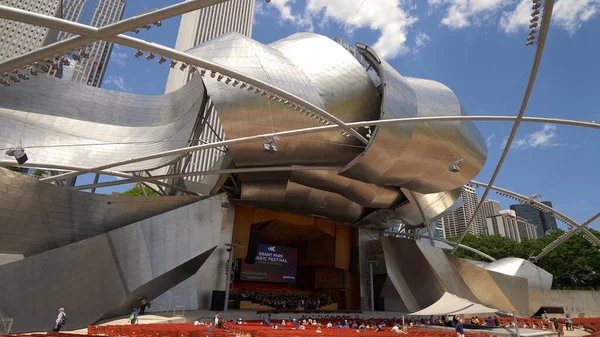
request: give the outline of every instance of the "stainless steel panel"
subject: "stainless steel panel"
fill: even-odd
[[[36,179],[0,167],[0,232],[4,233],[0,238],[0,253],[22,254],[29,256],[89,238],[174,209],[203,199],[191,196],[181,197],[141,197],[92,194],[73,190],[42,182]]]
[[[327,108],[328,96],[322,96],[311,77],[283,53],[269,45],[264,45],[240,34],[231,32],[186,52],[192,55],[229,67],[245,74],[280,87],[322,108]],[[212,78],[207,74],[204,79],[208,93],[216,107],[227,139],[300,128],[306,128],[323,125],[319,120],[294,110],[288,106],[251,91],[223,83],[226,79]],[[334,131],[321,133],[282,138],[277,144],[278,153],[268,153],[260,151],[263,141],[232,145],[230,150],[238,167],[282,165],[325,165],[344,166],[362,151],[361,144],[352,137],[347,138]],[[347,59],[347,52],[332,40],[320,41],[323,37],[314,35],[307,37],[316,41],[328,52],[327,57],[334,60]],[[355,116],[355,120],[363,120],[369,116]],[[346,83],[343,88],[351,88],[353,83]],[[322,56],[321,51],[313,48],[312,51]],[[341,73],[337,80],[344,81]],[[296,43],[295,39],[286,43]],[[329,111],[337,115],[339,111]]]
[[[195,79],[178,91],[163,96],[145,96],[96,88],[43,75],[5,87],[0,87],[0,148],[16,147],[21,140],[31,162],[70,166],[96,167],[109,163],[187,146],[202,104],[204,88],[201,79]],[[130,171],[150,169],[167,164],[177,157],[171,156],[113,168],[117,170]]]
[[[456,189],[469,182],[482,168],[487,155],[487,151],[484,140],[470,122],[444,122],[378,126],[375,130],[372,139],[364,153],[348,166],[342,175],[374,184],[400,186],[413,191],[426,194]],[[415,117],[466,115],[465,111],[452,91],[440,83],[431,80],[404,78],[384,60],[380,59],[369,47],[368,52],[372,57],[372,66],[376,68],[382,83],[383,100],[382,105],[382,119],[406,118]],[[452,162],[460,159],[465,159],[460,172],[449,172],[448,165]]]
[[[488,270],[493,271],[507,275],[519,277],[526,279],[528,281],[529,297],[529,316],[536,312],[543,304],[546,298],[549,296],[553,279],[553,275],[526,260],[518,258],[505,258],[489,263],[485,268]]]

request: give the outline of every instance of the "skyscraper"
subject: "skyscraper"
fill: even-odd
[[[482,219],[486,219],[487,217],[494,216],[500,214],[501,208],[501,203],[495,200],[485,200],[482,204],[481,210],[480,211],[482,218]]]
[[[547,212],[542,212],[542,221],[544,230],[544,234],[554,232],[558,230],[557,221],[556,223],[556,218],[553,217],[551,213]],[[553,206],[551,201],[542,201],[542,203],[550,207],[554,207]]]
[[[0,62],[29,52],[30,52],[54,41],[56,37],[56,32],[44,27],[4,19],[0,19]],[[57,17],[60,16],[61,6],[60,0],[0,0],[1,5],[8,6],[44,15]]]
[[[448,238],[460,236],[463,231],[465,230],[469,220],[475,212],[478,202],[478,196],[476,190],[473,188],[468,186],[464,186],[461,195],[463,206],[443,216],[438,221],[443,231],[444,238]],[[476,235],[480,235],[484,233],[483,228],[483,222],[480,212],[474,220],[469,230],[470,233]]]
[[[551,214],[543,212],[534,207],[530,205],[524,204],[516,204],[510,206],[510,209],[515,211],[517,215],[523,218],[535,227],[537,232],[537,236],[543,236],[548,232],[557,231],[557,224],[555,218],[552,217]],[[542,203],[551,207],[552,207],[552,203],[549,201],[543,201]]]
[[[254,18],[255,0],[232,0],[227,2],[221,3],[189,13],[183,15],[181,21],[176,43],[175,49],[181,51],[185,51],[223,34],[233,31],[251,37]],[[170,69],[165,94],[177,90],[186,84],[192,76],[189,69],[186,71],[181,71],[178,67]]]
[[[516,213],[512,210],[505,210],[494,216],[487,217],[485,220],[485,231],[487,235],[497,235],[509,238],[520,243],[521,239],[517,221]]]
[[[121,20],[125,8],[126,0],[63,0],[63,7],[62,16],[64,19],[96,27],[102,27]],[[93,43],[89,48],[90,54],[89,58],[82,58],[76,61],[71,58],[69,66],[63,66],[59,77],[77,82],[84,83],[91,86],[100,87],[102,83],[107,65],[113,48],[113,43],[101,40]],[[57,40],[63,40],[74,35],[64,32],[59,32]]]

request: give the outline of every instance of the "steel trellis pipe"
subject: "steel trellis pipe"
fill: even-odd
[[[595,215],[589,219],[585,222],[579,227],[572,230],[566,233],[554,242],[551,243],[547,246],[543,248],[541,253],[534,257],[534,260],[537,261],[550,252],[559,246],[579,231],[587,231],[586,235],[589,239],[588,233],[597,240],[596,236],[592,234],[588,231],[586,227],[600,217],[600,211]]]
[[[82,168],[72,169],[71,166],[64,166],[64,170],[70,170],[77,171],[42,179],[44,181],[50,181],[59,180],[91,172],[99,172],[110,175],[110,171],[105,171],[113,167],[174,155],[204,150],[212,148],[226,146],[260,140],[277,135],[281,137],[293,136],[321,132],[330,131],[339,129],[338,125],[329,125],[271,133],[244,137],[212,143],[202,144],[190,147],[162,152],[125,161],[117,162],[93,168]],[[474,120],[472,121],[511,121],[516,119],[516,117],[510,116],[438,116],[436,117],[423,117],[382,120],[359,122],[347,123],[351,127],[360,127],[373,125],[394,124],[408,124],[421,122]],[[600,124],[589,122],[584,122],[560,119],[532,117],[523,117],[523,122],[537,122],[561,124],[593,128],[600,129]],[[5,166],[18,166],[15,160],[0,160],[0,165]],[[54,165],[51,168],[60,169],[60,166]],[[31,162],[25,165],[32,168]],[[43,163],[39,163],[40,167],[45,167]]]
[[[500,159],[495,170],[483,195],[476,208],[474,213],[469,220],[465,229],[457,242],[460,244],[468,232],[488,195],[490,191],[490,185],[492,187],[500,171],[510,149],[510,148],[527,107],[528,103],[536,78],[544,48],[551,20],[554,0],[546,0],[543,13],[544,17],[541,26],[539,34],[538,44],[527,86],[520,109]],[[454,253],[459,246],[458,245],[453,248],[452,253]]]
[[[509,195],[522,200],[527,200],[532,203],[548,212],[552,213],[558,216],[563,219],[567,223],[579,229],[583,230],[587,237],[595,242],[600,246],[600,239],[599,239],[585,228],[581,228],[582,226],[572,219],[564,214],[553,208],[540,202],[535,201],[528,198],[515,192],[495,186],[491,186],[477,181],[471,181],[471,184],[485,187],[489,187],[491,190],[495,190],[502,193]]]

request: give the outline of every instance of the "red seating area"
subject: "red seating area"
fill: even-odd
[[[154,324],[132,325],[121,325],[91,326],[88,327],[88,335],[116,337],[202,337],[208,334],[221,337],[233,337],[233,334],[224,330],[212,328],[213,332],[207,331],[209,326],[194,326],[193,323],[172,323],[168,324]]]
[[[348,337],[352,336],[371,337],[386,337],[399,336],[399,334],[391,332],[391,327],[384,327],[384,331],[378,333],[374,330],[370,330],[360,333],[356,329],[348,328],[333,329],[321,326],[321,333],[316,333],[317,326],[311,325],[306,326],[305,330],[299,330],[295,325],[279,327],[277,330],[270,327],[264,326],[257,322],[247,322],[240,325],[233,323],[225,323],[224,327],[225,329],[236,333],[236,336],[245,337],[311,337],[319,336],[326,337]],[[455,331],[448,331],[426,330],[421,328],[413,327],[408,330],[407,336],[418,337],[456,337]],[[467,333],[466,336],[473,337],[488,337],[488,334],[473,334]],[[372,322],[378,320],[368,320]]]
[[[572,323],[576,327],[581,326],[586,330],[590,332],[594,335],[600,335],[600,318],[571,318]],[[566,324],[566,319],[562,318],[557,320],[562,324]]]

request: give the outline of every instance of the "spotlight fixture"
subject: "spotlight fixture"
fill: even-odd
[[[138,51],[133,55],[137,58],[138,58],[145,53],[140,49],[138,49]]]
[[[529,27],[531,29],[532,29],[538,26],[538,23],[536,22],[534,22],[530,24]]]
[[[148,61],[154,59],[155,57],[155,56],[153,53],[149,53],[146,57],[146,58]]]
[[[275,153],[278,151],[277,146],[274,144],[280,140],[279,136],[275,135],[273,137],[267,140],[267,142],[263,143],[261,150],[262,152]]]
[[[539,20],[539,16],[534,16],[530,21],[530,23],[537,22]]]
[[[534,43],[534,41],[531,41],[531,40],[527,42],[526,45],[527,46],[533,45]]]
[[[187,68],[187,64],[186,64],[182,62],[181,67],[180,65],[180,70],[182,70],[182,71]]]
[[[238,80],[234,80],[234,83],[233,81],[232,86],[236,87],[240,82]]]
[[[41,68],[41,69],[44,73],[48,73],[50,71],[50,67],[46,64],[42,64],[40,68]]]
[[[31,66],[30,68],[29,66],[29,71],[31,75],[37,76],[38,75],[38,71],[36,67],[35,66]]]
[[[144,28],[148,30],[152,27],[148,24],[141,27]]]
[[[539,9],[537,9],[535,10],[531,13],[532,18],[533,17],[534,17],[540,14],[540,10]]]
[[[448,167],[448,170],[452,172],[460,172],[460,165],[466,160],[461,158],[462,159],[459,159],[450,163]]]
[[[176,66],[178,62],[175,60],[171,60],[170,65],[171,68],[174,68]]]
[[[248,85],[248,86],[247,90],[250,91],[251,91],[255,88],[251,85]]]
[[[161,27],[162,23],[161,20],[159,20],[153,24],[157,27]]]
[[[203,78],[204,77],[206,73],[206,69],[201,69],[200,74]]]
[[[158,61],[159,64],[162,64],[167,61],[166,57],[163,56],[162,55]]]
[[[210,77],[213,78],[216,76],[216,72],[212,70],[211,69]]]
[[[20,81],[17,75],[15,74],[11,74],[9,78],[14,82],[20,82]]]
[[[83,49],[82,49],[81,53],[84,58],[89,58],[90,54],[90,49],[91,48],[87,47]]]
[[[69,66],[70,62],[69,62],[68,58],[64,57],[61,59],[61,63],[66,66]]]
[[[20,79],[25,80],[29,80],[29,76],[27,74],[19,73],[18,76]]]
[[[228,77],[225,81],[226,84],[229,84],[232,80],[232,79]]]
[[[240,86],[240,89],[243,89],[247,86],[246,83],[242,83]],[[235,83],[234,84],[235,86]]]
[[[541,6],[541,2],[537,1],[539,2],[535,2],[533,6],[532,5],[532,10],[535,10],[540,8]]]
[[[13,156],[17,161],[19,165],[21,165],[28,161],[28,159],[27,154],[26,154],[24,149],[20,146],[15,148],[11,148],[6,151],[6,155],[11,156]]]
[[[0,84],[1,84],[5,86],[10,86],[10,82],[3,78],[1,79],[0,80]]]
[[[81,55],[79,54],[73,53],[75,54],[72,54],[73,59],[76,61],[80,61],[81,59]]]
[[[136,34],[140,33],[139,32],[139,28],[135,28],[130,31]]]
[[[191,65],[189,71],[189,72],[193,74],[194,73],[198,70],[197,69],[195,66]]]
[[[225,77],[221,74],[220,73],[217,77],[217,81],[219,81],[219,82]]]

